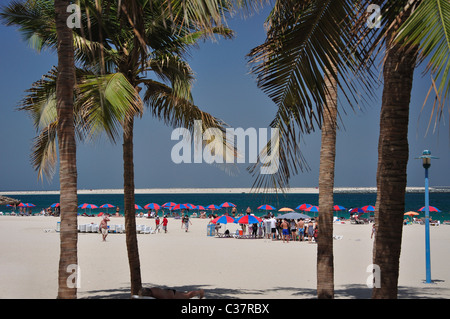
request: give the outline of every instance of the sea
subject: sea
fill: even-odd
[[[279,209],[286,207],[294,209],[304,203],[312,205],[318,205],[318,194],[302,193],[275,194],[259,193],[197,193],[193,194],[171,193],[169,194],[135,194],[135,202],[142,207],[150,203],[156,203],[161,205],[167,202],[183,203],[206,206],[213,204],[220,206],[223,202],[229,202],[235,204],[238,212],[244,214],[248,206],[256,216],[265,216],[268,211],[257,208],[265,204],[274,206],[277,211],[272,211],[277,217]],[[376,192],[345,192],[334,194],[334,203],[347,209],[334,213],[340,217],[349,218],[349,209],[369,205],[375,206],[376,198]],[[430,205],[438,208],[441,212],[430,212],[431,219],[443,221],[450,220],[450,189],[442,192],[433,192],[429,194]],[[106,204],[111,204],[120,208],[120,214],[123,215],[123,194],[78,194],[78,205],[85,203],[93,204],[99,206]],[[18,199],[25,203],[31,203],[37,205],[31,208],[32,214],[38,213],[55,203],[59,202],[59,194],[18,195],[8,194],[8,196]],[[424,192],[407,192],[405,196],[405,212],[412,211],[417,211],[424,206],[425,200]],[[86,209],[78,208],[78,214],[98,215],[100,212],[114,214],[117,208],[108,208]],[[231,212],[231,208],[223,208],[213,213],[219,214]],[[12,208],[1,206],[0,210],[6,212]],[[417,218],[424,217],[424,212],[419,212]],[[305,213],[313,217],[319,213]],[[147,213],[146,209],[136,211]],[[191,210],[190,214],[199,211]],[[207,214],[212,212],[206,209]],[[374,214],[369,212],[368,215]]]

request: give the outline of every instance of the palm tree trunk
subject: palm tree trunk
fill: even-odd
[[[330,299],[334,298],[334,277],[333,244],[333,209],[334,201],[333,196],[335,161],[336,137],[337,101],[337,83],[335,79],[332,75],[328,74],[325,78],[325,84],[328,90],[327,97],[327,106],[324,110],[322,129],[321,151],[320,156],[319,187],[319,228],[317,240],[317,294],[319,299]],[[338,70],[334,69],[335,75]]]
[[[67,7],[71,2],[66,0],[55,0],[56,26],[58,45],[58,75],[56,89],[58,120],[58,130],[57,128],[59,150],[60,166],[60,216],[61,220],[60,235],[60,254],[58,278],[58,298],[65,299],[75,299],[77,295],[77,235],[77,177],[76,154],[76,146],[73,115],[73,93],[75,82],[74,56],[72,30],[68,27],[66,22],[68,17]]]
[[[126,118],[124,125],[123,142],[124,179],[124,203],[125,217],[126,241],[128,256],[130,271],[131,293],[133,295],[137,295],[142,285],[141,279],[139,253],[136,230],[135,207],[134,165],[133,154],[133,140],[134,118],[131,116]]]
[[[380,283],[375,283],[371,298],[384,299],[392,299],[397,298],[398,288],[399,262],[400,258],[403,223],[403,217],[405,206],[405,194],[407,179],[407,166],[409,154],[408,139],[409,107],[414,70],[416,65],[417,47],[408,51],[397,44],[387,51],[383,72],[384,74],[384,83],[380,121],[379,151],[377,177],[377,199],[375,216],[376,230],[373,255],[373,263],[379,267]],[[387,44],[391,40],[395,32],[387,36]],[[407,19],[408,15],[403,15],[400,24]]]

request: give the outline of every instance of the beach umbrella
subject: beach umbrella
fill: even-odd
[[[195,205],[195,209],[201,210],[205,210],[205,207],[201,205],[197,205],[196,207]]]
[[[172,210],[187,209],[188,207],[187,208],[186,204],[176,204],[176,205],[171,207],[171,211]]]
[[[220,205],[221,208],[236,207],[236,205],[232,203],[228,202],[225,202]]]
[[[362,210],[365,212],[373,212],[375,211],[375,207],[371,205],[367,205],[363,207],[362,206]]]
[[[345,210],[345,207],[338,205],[334,205],[333,208],[334,211],[338,211]]]
[[[304,203],[305,204],[302,204],[296,207],[297,210],[305,210],[310,207],[312,207],[312,205]]]
[[[196,206],[192,204],[188,203],[183,204],[185,205],[187,209],[195,209]]]
[[[49,207],[55,208],[56,207],[60,207],[60,203],[54,203]]]
[[[93,208],[95,209],[99,207],[93,204],[84,203],[80,205],[77,207],[80,208],[85,209],[85,213],[86,213],[86,209],[89,208],[91,213],[91,209]]]
[[[109,213],[109,208],[114,208],[115,206],[111,204],[107,203],[108,204],[104,204],[99,207],[102,208],[106,208],[107,210],[108,215]],[[100,214],[97,216],[101,216]]]
[[[235,222],[235,219],[231,217],[226,215],[222,215],[212,220],[211,223],[216,224],[216,223],[220,223],[224,224],[231,223]]]
[[[319,212],[319,207],[317,206],[312,206],[307,208],[303,211],[314,212]]]
[[[101,208],[114,208],[115,206],[111,204],[104,204],[99,207]]]
[[[143,209],[140,205],[136,204],[135,205],[135,209],[143,210],[141,209]]]
[[[429,206],[429,212],[441,212],[439,209],[433,206]],[[419,211],[425,211],[425,206],[421,208],[420,207]]]
[[[206,209],[211,210],[218,210],[222,208],[214,204],[210,204],[212,205],[208,205],[206,208]]]
[[[264,204],[266,205],[262,205],[257,208],[257,209],[268,210],[276,210],[276,208],[270,205]]]
[[[285,207],[280,209],[277,211],[284,212],[293,212],[294,210],[290,208]]]
[[[285,214],[277,216],[276,219],[298,219],[302,218],[304,219],[311,218],[308,215],[300,213],[294,212],[290,212]]]
[[[86,209],[88,208],[92,209],[93,208],[95,209],[99,207],[93,204],[84,203],[80,205],[79,204],[78,208]]]
[[[102,212],[101,211],[98,215],[98,217],[103,216],[105,214]]]
[[[174,206],[177,205],[176,203],[172,202],[167,202],[163,204],[162,207],[172,209],[170,208]]]
[[[414,211],[410,211],[405,213],[404,214],[404,215],[412,217],[412,216],[416,216],[420,214]]]
[[[235,219],[235,223],[244,224],[252,224],[262,222],[262,219],[256,216],[252,215],[245,215],[239,218]]]
[[[34,207],[37,206],[31,203],[20,203],[20,204],[16,206],[21,207]]]
[[[145,209],[153,209],[158,210],[162,207],[159,204],[155,203],[150,203],[144,206]]]
[[[349,213],[354,213],[352,214],[357,213],[361,214],[365,213],[364,210],[363,210],[360,208],[354,208],[350,210]]]

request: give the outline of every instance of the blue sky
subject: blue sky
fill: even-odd
[[[234,40],[207,41],[194,50],[189,62],[196,75],[196,80],[193,92],[195,102],[202,109],[223,120],[234,128],[267,128],[276,113],[276,107],[266,95],[257,87],[245,57],[251,49],[263,42],[265,38],[263,23],[268,12],[267,8],[260,13],[244,20],[239,17],[229,20],[229,27],[237,33]],[[57,63],[56,53],[47,51],[37,53],[24,42],[16,28],[0,26],[0,33],[3,44],[0,55],[0,190],[59,190],[59,177],[57,173],[52,180],[38,181],[36,173],[30,163],[31,142],[36,133],[28,115],[16,110],[17,103],[24,95],[24,91]],[[246,171],[247,164],[236,164],[238,171],[232,176],[215,166],[206,164],[176,164],[171,161],[171,150],[178,141],[171,140],[172,129],[151,117],[149,111],[136,121],[134,146],[135,188],[198,187],[251,187],[255,179]],[[377,154],[382,87],[376,91],[376,99],[363,110],[354,111],[344,104],[339,106],[347,110],[342,115],[344,128],[337,133],[335,187],[372,187],[376,185]],[[427,148],[440,160],[434,160],[430,172],[430,186],[450,185],[450,172],[449,165],[450,153],[448,113],[447,108],[438,130],[433,134],[432,130],[425,136],[431,104],[427,104],[427,109],[421,113],[421,108],[430,84],[429,75],[423,75],[423,65],[416,69],[410,108],[408,186],[423,186],[424,171],[419,160],[413,160]],[[82,189],[123,188],[122,145],[120,138],[114,145],[104,137],[93,143],[79,144],[77,149],[78,187]],[[299,173],[291,179],[291,187],[318,187],[320,144],[320,132],[305,136],[300,146],[311,170]]]

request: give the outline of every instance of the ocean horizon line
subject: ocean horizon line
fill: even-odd
[[[257,191],[251,187],[245,188],[235,188],[231,187],[217,188],[203,188],[193,187],[191,188],[145,188],[135,189],[135,194],[193,194],[197,193],[212,194],[226,194],[255,193],[283,193],[282,191],[274,189],[267,189],[263,191]],[[334,187],[334,193],[375,193],[378,189],[375,187]],[[0,194],[5,195],[56,195],[60,194],[60,190],[47,190],[45,191],[0,191]],[[80,195],[87,194],[122,194],[124,193],[123,189],[79,189],[77,193]],[[284,190],[284,193],[295,194],[318,194],[319,190],[318,187],[293,187]],[[438,187],[429,187],[430,192],[450,192],[450,186],[440,186]],[[405,192],[424,192],[424,187],[407,187]]]

